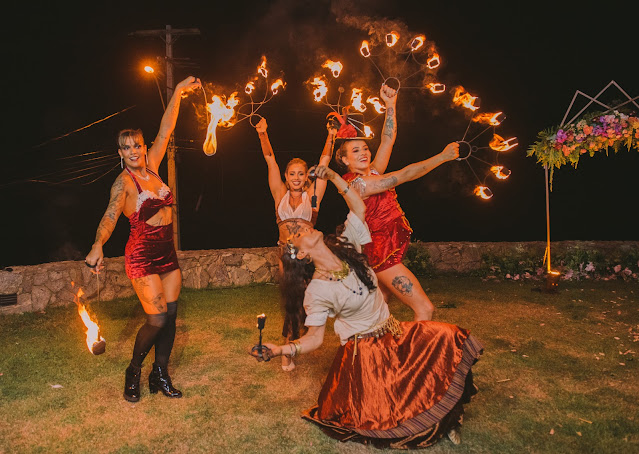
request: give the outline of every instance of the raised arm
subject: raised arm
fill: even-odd
[[[385,173],[391,154],[392,150],[397,134],[396,107],[397,95],[397,91],[384,84],[380,90],[380,97],[385,103],[386,107],[385,120],[382,132],[381,142],[371,166],[377,170],[381,174]]]
[[[399,170],[384,175],[360,177],[360,182],[355,184],[360,194],[364,198],[390,189],[408,181],[412,181],[425,175],[443,163],[456,159],[459,155],[459,144],[454,142],[447,145],[443,151],[436,155],[426,160],[411,164]]]
[[[148,164],[151,169],[156,171],[165,155],[169,140],[175,128],[179,111],[182,96],[187,92],[196,88],[201,88],[201,84],[200,79],[190,76],[178,83],[163,115],[158,133],[152,145],[148,151]]]
[[[125,185],[124,174],[120,174],[116,179],[111,189],[110,201],[97,229],[94,243],[90,252],[85,259],[86,263],[92,266],[101,266],[103,261],[103,246],[110,237],[115,228],[118,219],[123,211],[126,197],[126,189]]]
[[[319,160],[319,166],[323,166],[328,167],[332,158],[334,149],[335,137],[338,130],[328,125],[327,124],[328,132],[325,144]],[[316,207],[318,208],[326,191],[327,181],[323,179],[318,179],[315,183],[315,188],[312,184],[307,190],[310,196],[316,195]]]
[[[274,201],[278,204],[286,192],[286,187],[280,176],[280,170],[275,158],[273,150],[267,134],[267,128],[268,126],[265,118],[262,118],[255,127],[259,138],[264,158],[267,164],[268,172],[268,181],[270,190]]]
[[[365,221],[365,215],[366,207],[360,195],[354,190],[351,191],[347,182],[341,178],[338,174],[328,167],[322,166],[318,166],[315,171],[318,178],[329,180],[333,183],[346,202],[350,210],[363,221]]]

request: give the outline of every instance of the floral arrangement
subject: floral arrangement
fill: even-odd
[[[627,114],[615,110],[611,113],[602,114],[602,113],[589,114],[576,123],[552,128],[538,133],[538,141],[531,145],[527,153],[528,157],[534,155],[538,162],[550,169],[550,182],[555,168],[559,168],[563,165],[569,163],[576,168],[582,154],[588,153],[592,157],[597,152],[607,151],[611,148],[617,153],[623,145],[629,150],[634,148],[639,150],[639,117]]]

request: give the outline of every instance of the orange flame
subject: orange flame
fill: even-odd
[[[434,94],[439,94],[445,92],[446,88],[445,84],[439,83],[430,83],[425,86]]]
[[[215,95],[212,98],[212,102],[206,104],[211,117],[208,126],[206,139],[203,146],[203,150],[207,156],[211,156],[215,154],[217,150],[217,146],[216,129],[218,125],[230,127],[235,123],[232,120],[235,114],[234,108],[238,105],[239,99],[235,97],[238,92],[234,92],[225,103],[219,96]]]
[[[472,111],[478,110],[479,106],[473,105],[478,98],[469,94],[469,93],[465,92],[464,88],[460,86],[456,90],[453,99],[454,104],[465,107]]]
[[[385,38],[387,46],[389,47],[393,47],[397,42],[399,38],[399,34],[395,31],[391,31],[391,32],[387,34]]]
[[[365,125],[364,128],[364,132],[365,136],[370,138],[374,137],[374,134],[372,130],[369,126]]]
[[[483,199],[487,200],[493,197],[493,193],[492,192],[488,187],[484,186],[477,186],[474,190],[474,194],[482,198]]]
[[[322,75],[318,77],[314,77],[313,81],[308,82],[313,86],[316,87],[313,92],[315,102],[321,102],[322,98],[326,96],[328,90],[326,85],[326,81]]]
[[[413,39],[410,44],[411,51],[416,51],[422,47],[425,41],[425,36],[423,35],[419,35],[414,38]]]
[[[489,144],[490,148],[496,151],[502,152],[507,151],[513,148],[518,145],[517,138],[513,137],[506,140],[500,136],[495,133]]]
[[[361,89],[353,88],[351,98],[351,102],[353,107],[357,110],[361,112],[363,112],[367,109],[366,105],[362,102],[362,91]]]
[[[264,78],[267,78],[268,76],[268,71],[266,68],[266,63],[267,61],[265,56],[262,56],[262,60],[260,65],[257,68],[257,72],[261,74]]]
[[[439,54],[435,53],[434,55],[427,60],[427,65],[429,69],[433,69],[438,67],[439,65],[440,67],[440,58]]]
[[[255,89],[255,86],[253,81],[249,82],[248,82],[245,87],[245,92],[250,95]]]
[[[385,106],[380,103],[379,97],[375,97],[369,96],[366,102],[372,104],[377,112],[381,114],[381,113],[385,112],[386,108]]]
[[[491,172],[493,172],[496,178],[503,180],[507,179],[511,174],[510,170],[505,168],[506,167],[499,165],[501,166],[492,166],[490,169]]]
[[[327,68],[331,70],[334,78],[338,78],[343,68],[343,66],[341,62],[328,59],[322,66],[323,68]]]
[[[475,122],[492,125],[492,126],[496,126],[500,125],[503,120],[505,119],[505,115],[501,111],[496,113],[485,113],[476,115],[473,119],[474,123]]]
[[[274,95],[275,95],[279,92],[279,88],[285,88],[286,85],[285,84],[282,80],[283,79],[277,79],[271,86],[271,90],[273,94]]]
[[[83,290],[80,287],[74,299],[78,307],[78,312],[86,328],[86,343],[89,351],[93,352],[92,348],[94,343],[105,340],[99,335],[99,327],[97,323],[92,320],[85,307],[80,301],[80,299],[84,294]]]
[[[370,52],[369,45],[368,41],[364,40],[361,45],[360,49],[360,53],[366,58],[370,57],[371,53]]]

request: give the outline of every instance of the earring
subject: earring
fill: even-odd
[[[149,153],[145,154],[145,159],[147,167],[148,165],[148,154]]]
[[[121,165],[122,170],[124,166],[123,165],[123,159],[121,156],[121,164],[120,162]]]

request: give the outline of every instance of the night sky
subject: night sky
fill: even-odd
[[[243,87],[264,54],[271,72],[283,74],[288,88],[259,111],[269,120],[269,135],[281,168],[294,156],[313,164],[318,159],[325,137],[325,117],[329,109],[314,102],[304,82],[318,72],[326,57],[346,64],[340,82],[349,90],[350,84],[362,81],[371,92],[383,81],[358,51],[370,23],[378,30],[388,26],[423,34],[435,44],[443,62],[436,76],[449,87],[460,85],[481,98],[483,112],[503,111],[508,117],[496,132],[505,137],[518,136],[520,146],[500,156],[500,162],[513,171],[510,179],[502,183],[487,179],[495,195],[488,203],[471,194],[477,181],[464,163],[452,162],[397,190],[401,204],[415,231],[413,238],[425,241],[528,241],[545,239],[545,196],[543,168],[525,154],[538,132],[560,122],[576,90],[594,95],[613,79],[632,96],[638,96],[636,12],[629,8],[635,2],[607,1],[593,9],[584,2],[563,3],[386,1],[250,0],[239,2],[104,2],[104,6],[70,2],[21,2],[5,12],[3,39],[5,126],[0,187],[4,207],[0,231],[0,267],[82,259],[91,247],[97,226],[106,206],[116,170],[89,185],[90,176],[58,184],[53,183],[110,167],[119,162],[115,138],[120,128],[141,127],[148,143],[154,139],[163,112],[155,82],[141,71],[144,62],[164,56],[164,43],[159,39],[129,36],[132,31],[165,28],[199,28],[202,35],[180,37],[174,47],[176,83],[191,73],[226,95]],[[218,134],[219,150],[213,158],[200,151],[207,129],[197,118],[196,107],[203,105],[201,94],[184,99],[176,130],[182,250],[269,246],[277,241],[274,208],[256,133],[246,120]],[[639,153],[623,151],[616,155],[582,158],[577,170],[567,166],[556,172],[551,204],[553,240],[639,240],[636,217]],[[451,106],[449,94],[437,98],[424,91],[409,89],[400,91],[398,103],[398,137],[388,169],[395,170],[438,153],[447,143],[462,138],[469,121],[464,112]],[[330,186],[321,207],[317,228],[331,232],[347,213],[344,202]],[[123,215],[105,250],[105,256],[122,256],[129,223]],[[53,139],[132,106],[128,111],[58,140]],[[602,99],[606,104],[626,99],[612,89]],[[473,167],[482,178],[488,168],[476,162]],[[382,116],[371,124],[379,132]]]

